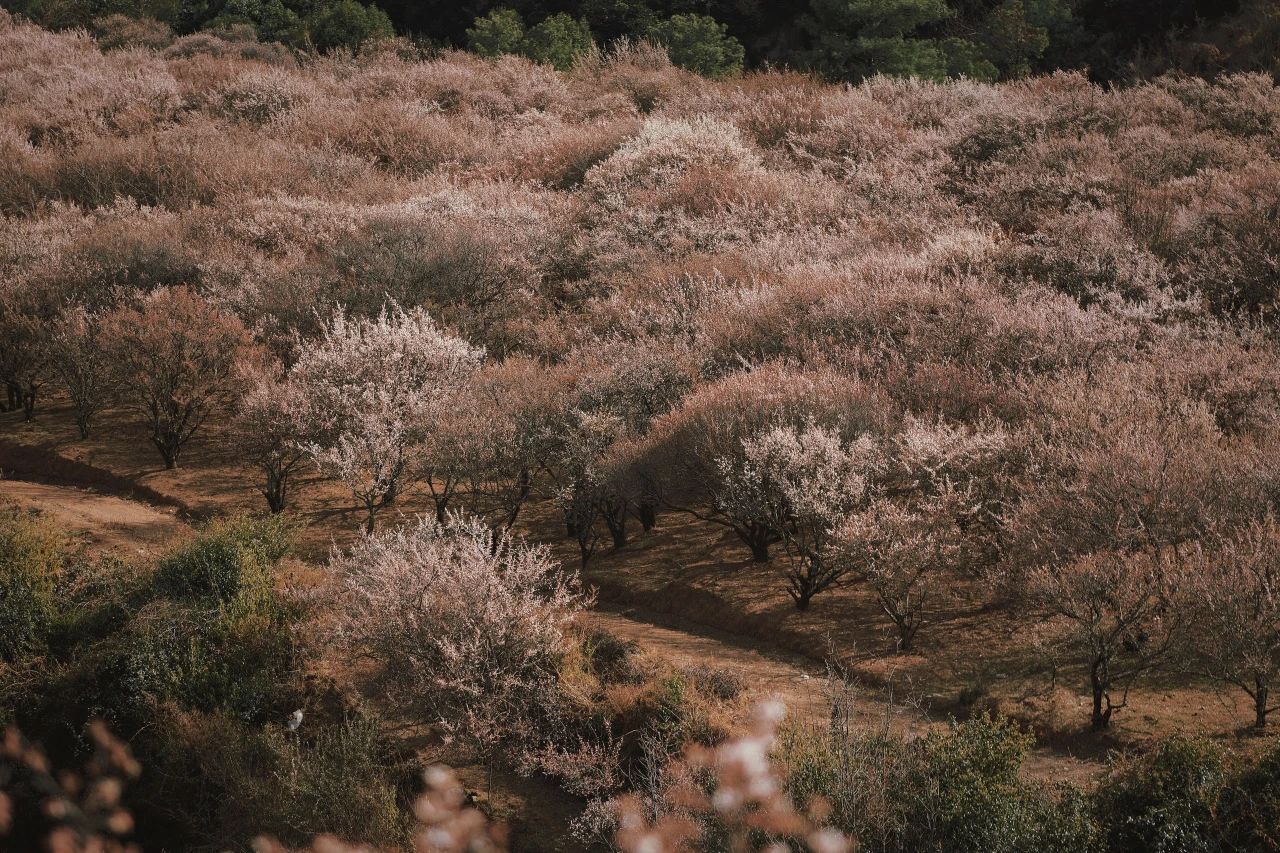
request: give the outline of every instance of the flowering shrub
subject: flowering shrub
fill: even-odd
[[[297,431],[302,446],[321,468],[345,482],[366,512],[366,530],[372,533],[377,511],[394,501],[399,492],[421,474],[421,462],[416,456],[424,441],[424,431],[451,393],[482,356],[480,351],[438,329],[426,311],[384,307],[376,319],[349,318],[341,310],[325,325],[322,337],[304,347],[288,376],[304,399]]]
[[[535,721],[555,701],[556,661],[565,646],[565,628],[586,602],[577,589],[576,579],[560,571],[545,549],[490,530],[478,520],[453,515],[442,525],[432,520],[367,538],[332,561],[333,568],[345,578],[350,597],[339,632],[352,649],[387,664],[385,689],[403,702],[410,717],[438,726],[476,748],[488,761],[502,745],[528,736]]]

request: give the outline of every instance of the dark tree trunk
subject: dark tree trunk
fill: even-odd
[[[901,622],[897,625],[899,634],[898,644],[898,650],[902,652],[907,652],[911,651],[913,647],[914,637],[916,633],[916,625]]]
[[[778,541],[777,536],[767,527],[763,525],[752,524],[739,527],[734,527],[734,531],[750,550],[753,563],[768,563],[770,556],[769,551],[770,545]]]
[[[34,383],[30,383],[21,393],[21,398],[25,421],[31,421],[33,417],[37,395],[37,389]]]
[[[1265,730],[1268,714],[1269,686],[1262,677],[1256,677],[1254,698],[1255,706],[1255,719],[1254,728],[1259,731]]]
[[[528,468],[522,468],[518,477],[516,498],[509,510],[504,529],[509,532],[514,526],[519,516],[520,511],[530,495],[532,487],[532,481],[531,474]]]
[[[627,500],[609,498],[601,502],[600,510],[610,534],[614,548],[619,549],[625,546],[628,540],[626,527],[627,523]]]
[[[277,514],[283,512],[287,505],[287,476],[280,471],[272,470],[267,472],[267,482],[262,492],[268,504],[271,514]]]
[[[153,439],[153,443],[157,448],[161,455],[166,469],[172,470],[177,468],[180,449],[180,445],[175,441],[170,438],[163,437]]]
[[[1107,685],[1103,675],[1105,667],[1105,662],[1102,658],[1094,659],[1091,669],[1092,706],[1091,725],[1094,730],[1104,730],[1108,728],[1112,713],[1112,709],[1105,700]]]

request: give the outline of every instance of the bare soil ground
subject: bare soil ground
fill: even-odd
[[[822,661],[832,649],[866,687],[866,714],[884,715],[888,697],[916,711],[900,712],[902,725],[915,729],[986,708],[998,709],[1035,727],[1040,744],[1028,769],[1039,777],[1086,779],[1096,773],[1107,753],[1176,732],[1199,732],[1251,749],[1247,703],[1242,695],[1178,677],[1147,684],[1130,696],[1130,707],[1116,715],[1113,732],[1101,737],[1086,730],[1087,708],[1080,671],[1069,659],[1050,666],[1032,644],[1049,627],[987,603],[971,582],[956,577],[942,592],[934,621],[921,632],[915,653],[894,654],[888,623],[866,591],[852,585],[818,596],[807,613],[797,612],[784,592],[777,565],[750,564],[741,546],[724,529],[668,513],[651,534],[636,533],[628,547],[614,552],[603,545],[583,576],[598,592],[600,605],[590,619],[678,663],[697,662],[731,669],[759,695],[780,695],[796,712],[817,720],[826,714]],[[97,547],[155,548],[181,521],[263,509],[254,479],[212,429],[192,443],[178,471],[165,471],[143,433],[122,414],[109,413],[93,439],[78,440],[66,410],[54,401],[28,425],[16,413],[0,414],[0,472],[30,482],[0,481],[0,495],[46,509]],[[307,527],[299,554],[316,573],[330,551],[357,536],[361,520],[344,488],[309,473],[297,484],[295,510]],[[561,525],[549,501],[531,505],[523,521],[528,533],[551,544],[568,565],[577,563],[577,549],[557,535]],[[429,508],[425,497],[408,493],[385,518],[386,524]]]

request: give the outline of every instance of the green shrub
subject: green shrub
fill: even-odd
[[[831,823],[857,841],[861,849],[881,851],[1072,851],[1086,848],[1094,834],[1088,803],[1080,792],[1070,789],[1055,790],[1021,780],[1019,772],[1031,739],[1005,719],[982,716],[910,742],[881,730],[834,726],[827,730],[796,725],[782,731],[776,754],[786,772],[788,791],[793,801],[803,807],[819,797],[831,806]]]
[[[272,568],[289,550],[294,531],[293,523],[276,515],[262,518],[237,518],[209,525],[193,541],[160,561],[151,590],[156,599],[141,611],[129,628],[121,664],[125,704],[136,710],[151,701],[173,701],[181,707],[205,711],[225,710],[243,719],[259,719],[273,707],[292,669],[295,652],[292,625],[298,615],[275,594]]]
[[[727,32],[727,27],[710,16],[694,14],[679,14],[655,25],[649,30],[648,37],[664,47],[672,63],[679,67],[709,77],[717,78],[739,74],[742,70],[745,52],[742,44]]]
[[[1231,850],[1280,851],[1280,744],[1274,744],[1254,763],[1246,766],[1235,776],[1220,798],[1217,811],[1217,821],[1225,846]]]
[[[1107,849],[1129,853],[1192,853],[1217,850],[1215,823],[1216,804],[1226,778],[1224,759],[1220,750],[1208,742],[1177,737],[1164,742],[1148,753],[1137,758],[1120,762],[1100,784],[1095,799],[1099,822],[1103,828]]]
[[[36,516],[13,509],[0,511],[0,660],[12,662],[43,649],[57,611],[55,591],[63,568],[67,545],[65,538],[48,523]]]
[[[520,46],[520,52],[534,62],[551,65],[561,71],[570,70],[579,58],[589,52],[593,43],[590,29],[585,21],[560,13],[545,19],[527,32]]]
[[[301,30],[301,22],[296,13],[279,0],[228,0],[219,14],[205,25],[204,29],[219,33],[239,24],[246,24],[252,27],[258,38],[267,41],[293,42],[298,40]]]
[[[523,21],[517,12],[507,7],[491,10],[486,16],[476,18],[471,28],[466,30],[468,47],[471,51],[485,57],[492,58],[517,52],[524,38],[525,32]]]
[[[296,653],[289,610],[269,597],[250,606],[205,610],[163,601],[146,612],[133,626],[122,657],[121,698],[129,712],[140,713],[153,702],[175,702],[179,707],[209,712],[223,710],[243,720],[260,720],[276,709],[293,670]]]
[[[216,523],[205,528],[193,542],[162,559],[157,568],[155,580],[156,593],[178,599],[211,598],[226,603],[251,590],[260,591],[271,586],[271,566],[288,552],[294,533],[293,523],[279,516],[261,518],[244,517]]]
[[[303,23],[315,48],[324,51],[342,48],[355,52],[368,43],[387,39],[394,36],[394,28],[388,15],[376,6],[366,6],[356,0],[333,0],[319,6]]]
[[[376,849],[403,849],[409,821],[398,803],[396,782],[401,770],[375,718],[358,714],[336,723],[317,726],[308,722],[295,734],[275,722],[262,726],[248,725],[224,714],[188,713],[160,714],[154,735],[147,739],[150,761],[142,783],[157,777],[169,780],[165,786],[145,789],[147,811],[164,808],[166,800],[182,804],[184,828],[196,836],[183,839],[186,847],[245,849],[254,836],[270,835],[291,847],[304,846],[321,833],[369,844]]]
[[[1024,785],[1018,774],[1033,740],[1008,720],[984,715],[953,726],[944,735],[932,731],[924,743],[922,773],[916,780],[920,799],[934,819],[917,823],[908,834],[918,836],[917,848],[959,851],[1012,851],[1030,849],[1030,841],[1041,835],[1038,828],[1051,811],[1041,807],[1041,791]]]

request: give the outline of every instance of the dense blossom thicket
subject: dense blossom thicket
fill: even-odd
[[[389,665],[420,631],[424,665],[399,673],[409,680],[479,644],[489,649],[499,703],[483,707],[462,668],[432,685],[441,700],[419,718],[470,727],[477,744],[509,743],[515,734],[481,713],[557,697],[518,761],[594,802],[581,832],[613,838],[626,792],[649,778],[647,822],[665,794],[645,768],[664,765],[686,740],[717,743],[716,705],[687,673],[622,676],[596,640],[524,632],[522,595],[544,601],[556,619],[577,606],[570,580],[512,537],[534,501],[548,509],[584,564],[653,530],[701,520],[730,530],[723,569],[769,563],[779,592],[811,615],[845,585],[862,585],[879,606],[886,654],[928,646],[938,599],[953,584],[982,590],[990,607],[1044,623],[1026,651],[1051,655],[1064,682],[1091,699],[1087,723],[1105,729],[1152,673],[1204,673],[1246,693],[1265,727],[1280,675],[1275,518],[1280,511],[1280,94],[1269,76],[1167,77],[1112,90],[1067,73],[998,85],[875,78],[843,88],[773,71],[714,82],[681,70],[648,45],[592,54],[565,73],[514,56],[407,59],[390,50],[298,59],[209,35],[107,52],[84,32],[53,33],[3,17],[0,30],[0,362],[13,425],[63,412],[84,437],[106,416],[130,418],[171,469],[190,445],[227,441],[277,513],[289,507],[301,469],[345,484],[369,532],[408,488],[430,496],[435,522],[375,535],[335,564],[351,582],[335,613],[360,613],[356,644]],[[306,781],[349,763],[382,843],[404,838],[376,729],[348,707],[327,739],[301,742],[260,726],[299,692],[286,678],[305,645],[270,577],[283,552],[253,528],[218,529],[147,577],[113,564],[65,565],[38,523],[14,517],[0,566],[0,605],[23,615],[0,626],[0,656],[14,672],[57,665],[36,709],[73,705],[144,732],[168,779],[219,778],[193,811],[220,843],[250,823],[233,801],[281,815],[276,833],[300,842],[353,816],[313,821],[324,794]],[[506,597],[456,623],[433,609],[449,590],[400,588],[421,566],[449,566],[439,581]],[[126,700],[80,689],[95,679],[124,686]],[[910,753],[901,773],[920,773],[933,753]]]

